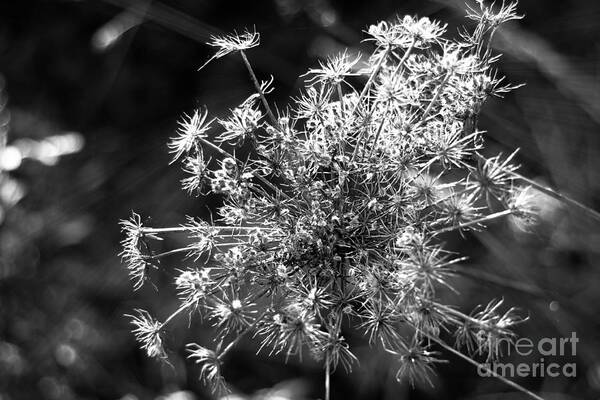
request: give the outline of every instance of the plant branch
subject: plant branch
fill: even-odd
[[[256,89],[271,121],[280,132],[281,128],[277,119],[273,113],[269,105],[265,95],[259,82],[248,59],[243,50],[241,50],[240,54],[249,73]]]

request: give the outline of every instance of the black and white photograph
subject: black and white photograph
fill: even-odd
[[[600,128],[600,0],[0,0],[0,400],[599,400],[600,396]]]

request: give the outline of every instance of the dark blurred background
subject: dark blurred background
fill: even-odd
[[[181,170],[169,163],[166,145],[181,114],[203,104],[215,115],[222,115],[254,90],[238,57],[224,57],[198,73],[197,69],[212,53],[204,43],[211,34],[254,27],[261,33],[262,45],[248,54],[260,77],[274,76],[276,89],[272,97],[282,109],[303,83],[297,78],[322,57],[348,47],[369,52],[362,32],[369,24],[401,14],[417,14],[447,21],[451,35],[465,21],[463,0],[358,1],[308,0],[221,1],[195,0],[73,0],[4,0],[0,2],[0,298],[0,399],[152,399],[187,400],[212,398],[197,379],[198,368],[185,360],[181,344],[192,340],[210,347],[211,328],[195,321],[188,330],[185,318],[170,328],[166,340],[173,366],[162,366],[139,351],[123,315],[140,306],[162,319],[177,307],[169,280],[177,263],[166,265],[159,293],[148,287],[135,294],[118,258],[120,234],[117,220],[128,217],[132,208],[157,227],[182,223],[186,214],[206,216],[206,199],[190,197],[180,190]],[[527,85],[503,99],[491,99],[485,107],[479,127],[488,131],[486,153],[521,151],[517,157],[523,173],[595,208],[600,208],[600,40],[600,2],[595,0],[520,0],[519,10],[527,18],[503,28],[494,44],[504,55],[498,65],[509,81]],[[579,336],[576,378],[522,378],[518,382],[550,399],[600,398],[600,246],[600,230],[595,222],[545,196],[539,198],[543,216],[531,234],[524,234],[506,222],[494,223],[490,230],[449,244],[472,259],[458,269],[460,295],[447,300],[465,311],[496,296],[504,298],[507,306],[517,306],[531,319],[517,330],[521,336],[532,338]],[[333,376],[333,399],[523,399],[495,379],[478,377],[475,368],[447,354],[450,364],[441,365],[433,387],[395,383],[391,357],[368,350],[359,332],[349,332],[349,341],[355,344],[361,363],[349,377],[340,371]],[[254,354],[257,346],[246,343],[230,355],[224,372],[239,398],[301,399],[322,397],[322,370],[316,364]]]

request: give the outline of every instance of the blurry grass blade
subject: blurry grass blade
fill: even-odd
[[[134,4],[126,10],[121,12],[95,32],[92,38],[92,45],[96,51],[104,51],[115,45],[126,32],[140,25],[143,21],[149,5],[149,1]]]

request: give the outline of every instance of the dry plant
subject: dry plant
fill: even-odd
[[[357,360],[341,331],[343,325],[362,330],[372,346],[380,346],[398,359],[397,380],[429,382],[436,363],[443,362],[440,347],[480,366],[475,358],[482,356],[489,362],[501,356],[500,345],[516,338],[511,328],[525,320],[497,299],[467,315],[436,296],[442,288],[453,290],[452,266],[466,259],[444,249],[445,236],[484,228],[489,221],[507,217],[526,230],[536,219],[531,186],[564,200],[563,196],[517,174],[512,155],[487,158],[481,155],[485,133],[477,129],[477,118],[487,97],[500,96],[517,87],[504,83],[494,66],[499,56],[492,53],[490,42],[501,23],[517,19],[516,4],[487,5],[477,0],[477,6],[468,9],[467,18],[476,22],[474,30],[461,30],[457,40],[444,38],[446,26],[426,18],[404,17],[370,26],[366,33],[374,48],[364,68],[359,68],[361,58],[345,52],[329,58],[307,72],[304,91],[281,112],[267,100],[274,80],[262,81],[255,75],[246,53],[259,44],[259,34],[253,31],[213,38],[209,44],[218,50],[209,63],[235,52],[247,68],[256,91],[223,118],[212,118],[201,108],[182,118],[178,132],[168,145],[175,161],[181,161],[186,175],[181,184],[191,194],[219,193],[224,199],[215,223],[188,217],[181,226],[161,228],[145,226],[137,213],[121,223],[125,236],[122,255],[135,289],[143,287],[162,258],[181,255],[187,260],[175,281],[181,306],[161,322],[142,309],[131,316],[136,337],[151,358],[167,359],[161,336],[168,323],[182,314],[208,319],[216,327],[214,350],[195,343],[188,344],[189,357],[201,365],[200,376],[216,393],[228,390],[221,373],[225,356],[248,333],[258,341],[259,351],[301,357],[304,351],[321,362],[325,371],[325,399],[330,399],[330,374],[340,366],[348,371]],[[188,245],[161,253],[152,250],[152,242],[178,232],[188,234]],[[541,397],[498,375],[499,379],[537,399]],[[454,335],[452,346],[441,340],[441,333]],[[597,213],[569,199],[565,200],[597,217]]]

